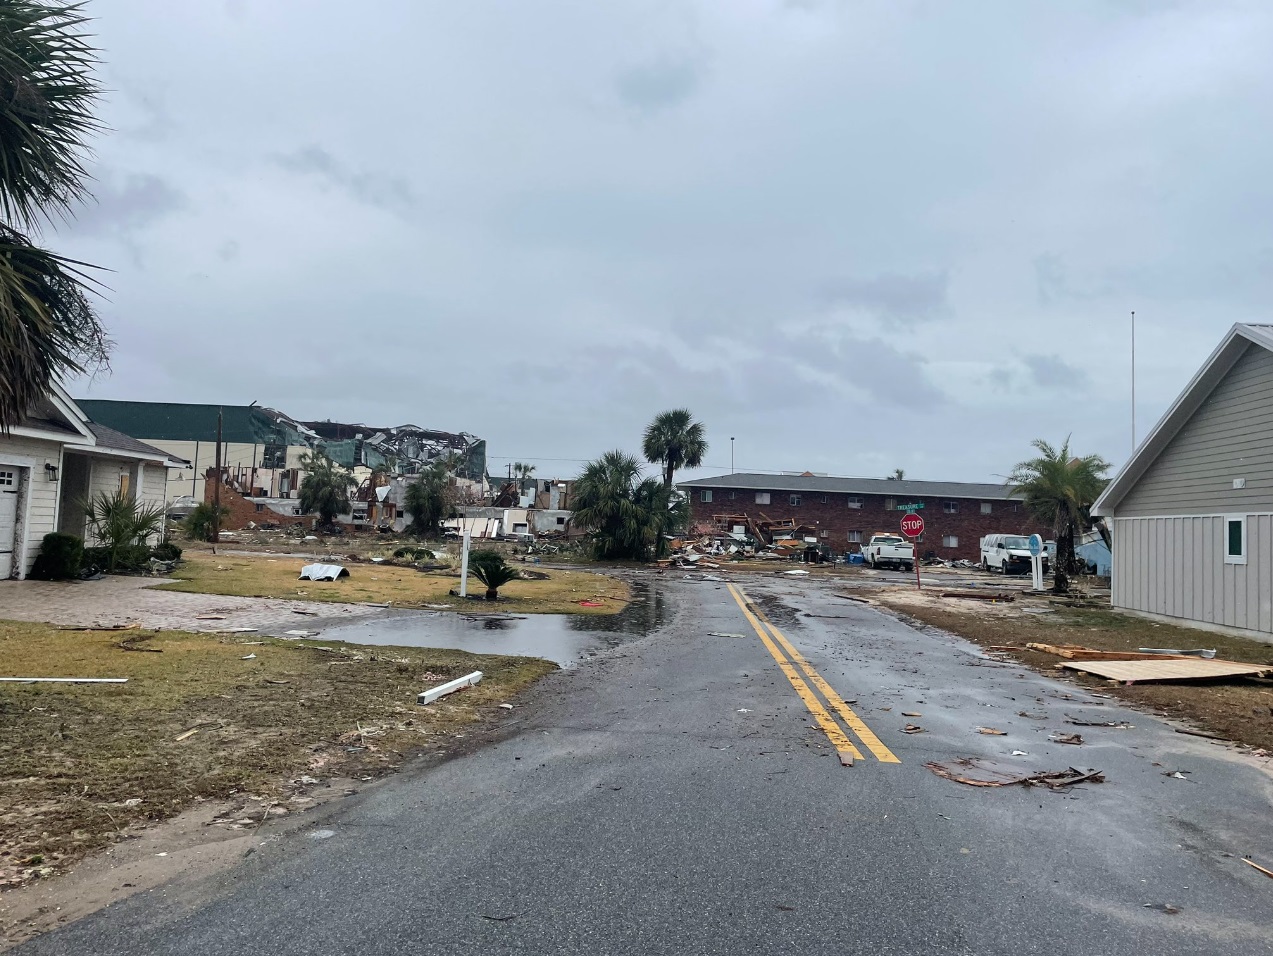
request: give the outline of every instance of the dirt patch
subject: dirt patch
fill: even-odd
[[[1077,644],[1108,651],[1127,651],[1145,647],[1188,648],[1215,648],[1219,658],[1259,664],[1273,664],[1273,644],[1145,620],[1104,607],[1075,607],[1066,599],[1017,595],[1015,602],[998,604],[954,598],[943,599],[932,593],[877,591],[868,595],[874,600],[909,617],[1009,655],[1055,677],[1072,680],[1137,705],[1152,712],[1192,722],[1206,732],[1258,748],[1273,750],[1273,683],[1252,679],[1229,682],[1178,682],[1124,686],[1096,677],[1056,668],[1061,658],[1024,648],[1026,643]]]
[[[238,802],[220,826],[249,827],[306,805],[307,788],[332,775],[369,779],[396,767],[407,754],[449,750],[458,734],[555,666],[547,661],[419,648],[357,647],[326,642],[237,639],[188,633],[60,631],[48,625],[0,622],[0,676],[128,677],[126,684],[0,684],[0,888],[51,876],[85,856],[204,801],[227,798]],[[414,702],[419,691],[477,669],[486,677],[475,687],[422,708]],[[126,635],[129,645],[157,651],[126,650],[119,645]]]
[[[450,570],[422,571],[409,567],[369,563],[349,564],[350,576],[334,582],[299,581],[299,571],[309,559],[287,556],[275,557],[190,551],[184,564],[171,574],[175,582],[159,585],[157,589],[234,596],[351,603],[390,603],[396,607],[421,607],[432,604],[456,604],[449,592],[460,587],[459,574]],[[544,570],[542,579],[513,581],[500,589],[500,602],[492,606],[511,613],[563,613],[608,614],[619,612],[631,598],[627,584],[607,575],[571,570]],[[484,587],[471,577],[470,592],[483,593]]]

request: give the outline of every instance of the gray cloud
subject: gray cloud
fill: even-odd
[[[187,202],[185,194],[162,177],[143,173],[122,175],[110,170],[99,171],[97,182],[92,187],[93,198],[76,209],[72,228],[78,234],[84,236],[97,236],[108,233],[129,235],[175,213],[184,208]]]
[[[644,112],[651,112],[674,107],[690,98],[699,88],[702,78],[701,66],[688,58],[661,58],[624,70],[615,78],[615,88],[621,100],[629,106]]]
[[[339,188],[358,201],[372,206],[395,210],[415,204],[415,198],[409,183],[405,177],[355,170],[338,160],[326,150],[316,145],[310,145],[289,153],[276,156],[275,160],[283,169],[300,174],[313,174]]]
[[[948,276],[944,273],[911,275],[884,274],[868,279],[842,278],[826,282],[821,289],[822,299],[829,304],[862,310],[874,314],[887,325],[913,325],[920,322],[937,319],[948,312]]]
[[[1045,388],[1074,388],[1086,386],[1089,382],[1089,376],[1085,369],[1071,364],[1056,355],[1037,354],[1024,356],[1022,360],[1028,372],[1027,386],[1037,386]]]

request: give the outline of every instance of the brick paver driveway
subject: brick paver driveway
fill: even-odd
[[[250,627],[267,634],[281,635],[290,630],[320,631],[325,627],[384,613],[385,609],[366,605],[239,597],[154,590],[163,579],[117,576],[106,576],[102,580],[78,582],[0,581],[0,619],[49,622],[62,625],[95,626],[135,623],[146,629],[175,629],[210,632]]]

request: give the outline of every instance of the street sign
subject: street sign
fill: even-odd
[[[898,505],[896,510],[900,510],[909,512],[923,509],[925,506],[923,502],[914,502],[912,503],[907,503]]]
[[[925,525],[923,518],[917,514],[912,513],[908,513],[901,519],[901,529],[903,534],[909,537],[917,538],[923,533]]]
[[[1029,538],[1028,543],[1028,547],[1031,555],[1036,557],[1042,554],[1043,548],[1043,541],[1040,535],[1036,534],[1032,534]]]

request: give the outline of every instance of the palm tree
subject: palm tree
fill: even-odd
[[[643,440],[643,453],[649,463],[662,465],[663,484],[670,489],[677,469],[684,467],[696,468],[700,466],[708,448],[702,423],[695,422],[691,411],[687,409],[675,409],[658,414],[645,429]]]
[[[536,470],[536,465],[519,462],[515,462],[512,468],[514,476],[521,478],[529,478]]]
[[[87,137],[103,128],[91,113],[100,89],[92,71],[97,63],[97,51],[87,42],[81,5],[14,0],[0,0],[0,433],[17,423],[46,391],[54,377],[105,365],[111,347],[86,292],[91,284],[82,264],[38,247],[29,236],[44,221],[68,214],[75,203],[87,197],[85,159]]]
[[[1013,493],[1023,495],[1026,508],[1036,519],[1052,528],[1057,544],[1057,553],[1054,565],[1054,590],[1061,592],[1068,590],[1068,575],[1077,569],[1074,542],[1076,533],[1090,523],[1090,508],[1107,483],[1105,473],[1112,466],[1099,455],[1072,456],[1069,436],[1058,450],[1040,438],[1031,443],[1040,455],[1017,464],[1006,481]]]
[[[521,577],[518,570],[508,565],[500,553],[493,550],[477,550],[471,552],[469,558],[469,570],[486,588],[485,601],[498,601],[498,591],[500,587]]]
[[[904,470],[900,468],[896,468],[892,474],[888,476],[888,480],[904,480],[905,476]]]
[[[418,537],[438,536],[441,532],[441,520],[455,508],[455,489],[450,479],[446,462],[436,461],[423,470],[416,480],[407,485],[405,496],[405,510],[413,517],[407,532]]]
[[[329,458],[321,453],[303,455],[299,461],[306,474],[300,486],[299,503],[303,513],[318,512],[321,526],[332,527],[336,516],[352,511],[348,492],[357,483],[351,475],[340,468]]]
[[[600,560],[646,560],[657,545],[664,528],[672,526],[678,517],[671,488],[656,478],[641,479],[641,463],[634,457],[617,449],[588,464],[574,484],[572,522],[591,531],[594,555]]]

